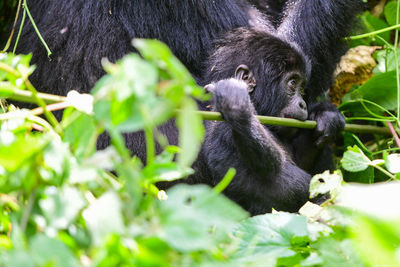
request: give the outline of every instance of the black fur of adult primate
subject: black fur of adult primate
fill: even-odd
[[[54,0],[28,0],[28,5],[37,25],[53,54],[49,59],[30,22],[25,26],[18,47],[18,53],[24,53],[33,52],[33,63],[37,64],[37,69],[31,77],[33,84],[45,92],[64,95],[72,89],[87,93],[104,73],[101,64],[101,60],[104,56],[113,61],[134,50],[130,43],[133,38],[155,38],[165,42],[196,78],[202,72],[202,64],[211,49],[213,40],[225,32],[238,27],[253,25],[259,23],[255,18],[264,16],[244,0],[220,0],[216,1],[198,0],[80,0],[73,1]]]
[[[41,91],[65,95],[71,88],[86,93],[103,73],[100,63],[101,58],[106,57],[113,61],[133,50],[129,44],[133,37],[156,38],[164,41],[187,67],[203,86],[214,81],[215,93],[228,101],[228,110],[220,109],[229,122],[214,126],[211,122],[206,123],[207,135],[205,144],[195,166],[196,172],[188,182],[203,182],[213,185],[224,175],[224,170],[231,166],[236,167],[238,174],[225,193],[254,214],[268,211],[272,208],[294,211],[307,200],[309,176],[303,169],[313,173],[329,167],[329,157],[321,158],[322,154],[330,152],[317,146],[337,133],[343,126],[343,119],[335,108],[327,102],[317,103],[315,99],[325,93],[330,84],[333,69],[344,51],[341,40],[347,34],[356,13],[361,7],[361,0],[302,0],[290,1],[283,7],[280,1],[249,0],[251,2],[278,3],[271,13],[266,12],[267,6],[263,10],[265,17],[246,0],[192,0],[188,1],[180,0],[82,0],[74,1],[52,0],[27,1],[38,27],[53,53],[50,59],[29,22],[25,27],[20,40],[18,53],[34,52],[33,61],[38,67],[32,76],[32,82]],[[294,134],[282,128],[265,128],[254,122],[252,112],[268,115],[283,115],[276,112],[284,109],[284,95],[278,87],[270,88],[287,73],[273,71],[283,68],[290,62],[285,57],[293,53],[301,58],[302,79],[307,80],[305,99],[308,105],[308,118],[318,121],[317,131],[300,131]],[[235,72],[241,64],[245,65],[254,73],[255,81],[250,103],[240,90],[244,84],[220,81],[232,77],[242,79],[249,76],[235,76]],[[145,160],[145,150],[142,133],[127,135],[127,146],[137,155]],[[247,56],[246,62],[232,62],[233,58],[225,54],[231,49],[242,48]],[[169,123],[161,129],[172,144],[176,144],[177,130]],[[245,120],[240,116],[241,112],[229,112],[231,101],[244,100],[242,107]],[[244,29],[244,35],[237,34],[241,30],[231,31],[240,27],[255,28],[260,39],[251,39]],[[226,127],[241,130],[249,134],[248,138],[242,139],[231,133],[231,140]],[[226,34],[218,43],[211,59],[206,61],[208,54],[213,51],[213,42]],[[251,123],[242,128],[233,118]],[[219,59],[224,63],[214,68],[212,73],[208,72]],[[237,151],[237,141],[249,151]],[[233,90],[232,99],[226,98],[228,89]],[[215,147],[214,152],[207,149],[212,143]],[[281,7],[285,12],[279,14]],[[217,50],[222,47],[230,49]],[[269,149],[263,152],[264,147]]]

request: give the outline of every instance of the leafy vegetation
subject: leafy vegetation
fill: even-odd
[[[332,198],[321,206],[308,203],[296,214],[278,212],[252,217],[221,193],[234,176],[234,170],[230,170],[214,189],[204,185],[178,184],[166,192],[158,189],[155,183],[183,178],[194,171],[190,168],[199,150],[204,132],[200,115],[196,110],[195,99],[202,99],[206,97],[182,64],[173,56],[166,46],[156,41],[137,40],[133,43],[142,56],[131,54],[116,63],[102,62],[107,73],[94,87],[90,96],[72,91],[65,97],[39,94],[29,81],[29,76],[35,69],[29,63],[32,55],[0,54],[0,97],[35,102],[39,107],[31,110],[19,109],[2,103],[3,112],[0,116],[0,266],[399,266],[400,232],[400,210],[398,206],[400,199],[400,159],[398,137],[400,98],[398,32],[390,26],[399,26],[399,2],[390,0],[379,13],[367,12],[361,16],[362,25],[369,31],[379,31],[379,34],[356,35],[351,38],[351,45],[383,46],[373,54],[378,65],[370,67],[371,75],[361,84],[350,84],[349,91],[340,95],[341,103],[339,107],[349,122],[388,127],[392,136],[344,134],[344,153],[338,162],[338,170],[333,173],[325,172],[313,178],[310,187],[312,197],[329,192]],[[131,156],[123,141],[123,132],[145,130],[147,149],[147,158],[145,166],[138,158]],[[170,146],[162,135],[158,133],[156,127],[175,116],[179,130],[179,146]],[[111,135],[111,145],[104,150],[96,151],[96,138],[105,130]],[[64,110],[62,120],[58,122],[52,114],[56,110]],[[163,153],[155,155],[155,140],[163,145]],[[367,185],[347,184],[343,181],[360,182]],[[383,180],[388,182],[371,184]]]

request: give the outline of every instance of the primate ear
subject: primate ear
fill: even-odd
[[[247,65],[241,64],[236,69],[235,73],[235,77],[236,79],[244,81],[247,84],[249,93],[253,91],[256,86],[256,81],[254,76],[252,72]]]

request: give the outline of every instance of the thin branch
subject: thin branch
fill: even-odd
[[[22,30],[25,24],[26,15],[27,13],[26,9],[25,10],[24,8],[23,15],[19,29],[14,45],[13,52],[15,55],[16,51],[22,32]]]
[[[8,65],[2,62],[0,62],[0,70],[2,70],[11,74],[16,77],[20,77],[20,73],[16,70]]]
[[[26,11],[29,18],[36,33],[38,37],[42,43],[45,48],[47,52],[48,58],[52,53],[49,48],[47,44],[44,39],[40,33],[39,29],[37,28],[36,23],[35,23],[33,18],[29,10],[26,0],[24,0],[24,8]]]
[[[30,103],[35,103],[33,99],[32,93],[29,91],[23,90],[16,88],[11,87],[7,87],[7,89],[13,90],[13,94],[6,97],[12,100],[21,102]],[[66,97],[62,96],[53,95],[44,93],[37,93],[37,96],[43,100],[46,104],[52,104],[66,101]],[[0,90],[3,88],[1,82],[0,83]]]
[[[397,96],[397,118],[399,124],[400,118],[400,79],[399,74],[400,72],[399,67],[399,63],[397,50],[399,39],[399,32],[398,27],[395,31],[394,49],[393,50],[394,55],[396,64],[396,76]],[[396,10],[396,24],[399,24],[400,14],[400,2],[399,0],[397,1]]]
[[[23,213],[22,215],[20,227],[22,232],[25,232],[30,215],[33,208],[34,203],[35,199],[35,190],[33,190],[29,195],[29,196],[26,208],[25,208]]]
[[[396,144],[399,148],[400,146],[400,139],[395,130],[392,124],[390,123],[392,122],[387,122],[389,129],[393,136]]]
[[[400,24],[397,24],[386,28],[371,32],[359,35],[347,37],[345,39],[349,41],[354,40],[361,39],[373,36],[389,31],[393,30],[398,29],[400,28]]]
[[[262,124],[282,126],[299,128],[308,129],[313,129],[317,126],[315,121],[301,121],[294,119],[282,118],[278,117],[266,116],[256,116]],[[392,132],[388,128],[369,125],[346,124],[344,131],[354,133],[367,133],[371,134],[392,135]],[[13,89],[13,94],[6,97],[12,100],[25,102],[32,103],[37,102],[33,96],[32,92],[27,91],[18,89]],[[59,105],[55,105],[54,108],[60,109],[60,108],[68,106],[65,103],[63,104],[59,102],[66,102],[66,97],[48,94],[39,93],[38,92],[36,96],[46,103],[51,104],[60,103]],[[223,121],[221,114],[218,112],[200,111],[196,112],[205,120],[212,120]],[[54,106],[50,106],[50,110],[52,110]],[[0,63],[0,70],[1,68],[1,61]],[[11,87],[6,89],[12,89]],[[48,106],[45,108],[48,109]]]
[[[49,111],[55,111],[64,109],[71,106],[68,102],[58,102],[60,103],[56,103],[48,105],[47,105],[46,109]],[[43,114],[44,110],[42,107],[38,107],[38,108],[33,109],[29,112],[33,115],[37,116]]]
[[[59,124],[53,113],[49,112],[46,108],[46,104],[45,101],[38,97],[38,92],[27,78],[25,78],[24,83],[26,87],[31,93],[33,101],[32,102],[43,108],[43,112],[48,121],[50,122],[57,132],[61,133],[62,129]],[[3,70],[9,73],[18,78],[22,76],[21,75],[18,71],[4,63],[0,62],[0,70]]]
[[[8,49],[11,43],[15,30],[15,29],[19,16],[22,4],[22,0],[19,0],[18,7],[17,5],[17,10],[13,25],[12,29],[6,44],[2,51],[0,52],[6,52]]]
[[[256,116],[262,124],[283,126],[307,129],[314,129],[317,124],[315,121],[305,120],[307,121],[301,121],[294,119],[282,118],[278,117],[266,116]],[[365,133],[374,134],[389,135],[393,135],[388,128],[369,125],[347,124],[346,123],[344,131],[354,133]],[[203,120],[210,120],[223,121],[222,115],[218,112],[198,111],[197,113],[202,116]]]

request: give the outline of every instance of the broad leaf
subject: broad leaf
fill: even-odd
[[[385,156],[385,165],[388,171],[389,171],[392,173],[400,173],[400,154],[390,154],[389,156],[388,154],[386,158]]]
[[[251,262],[261,256],[267,256],[278,259],[281,258],[278,262],[285,263],[285,265],[293,265],[298,264],[303,258],[295,252],[297,247],[305,247],[310,240],[305,217],[288,213],[281,212],[276,214],[269,214],[256,216],[248,219],[239,226],[234,233],[239,243],[239,247],[235,256],[244,262]]]
[[[173,247],[180,251],[185,252],[210,249],[217,246],[218,242],[227,239],[230,232],[239,220],[243,219],[248,215],[240,207],[224,196],[213,192],[207,185],[196,185],[192,186],[181,184],[175,186],[167,191],[168,196],[168,200],[161,202],[161,217],[162,223],[165,228],[165,240]]]
[[[397,5],[397,1],[391,1],[385,5],[384,12],[385,18],[389,25],[396,25],[396,21]]]
[[[314,175],[310,182],[310,198],[313,198],[318,196],[319,195],[323,195],[332,191],[340,187],[342,181],[342,177],[340,173],[335,172],[332,174],[328,171],[323,172],[325,173]]]
[[[114,192],[111,191],[106,193],[88,207],[82,214],[88,228],[95,244],[99,245],[108,234],[115,233],[120,234],[124,232],[124,225],[122,216],[121,211],[121,202],[119,196]]]
[[[357,172],[362,171],[368,168],[368,167],[371,163],[371,160],[367,157],[364,154],[357,146],[353,146],[355,147],[348,147],[348,150],[345,152],[341,161],[342,165],[345,170],[353,172]]]

